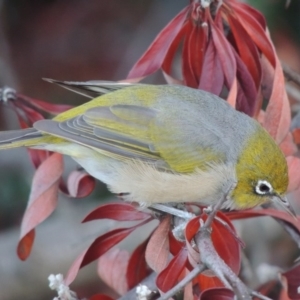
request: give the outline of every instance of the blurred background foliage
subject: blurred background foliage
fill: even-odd
[[[176,1],[170,0],[112,0],[108,1],[90,0],[0,0],[0,86],[7,85],[30,97],[57,103],[82,104],[86,99],[42,80],[43,77],[65,80],[81,81],[98,79],[103,80],[120,80],[125,78],[130,68],[145,50],[157,34],[189,1],[185,0]],[[27,201],[34,170],[24,149],[19,149],[0,153],[0,233],[9,228],[19,226]],[[248,2],[263,12],[267,19],[271,34],[281,59],[296,70],[300,70],[299,46],[300,42],[300,1],[292,0],[289,7],[285,8],[286,0],[252,0]],[[17,129],[16,116],[2,105],[0,111],[0,129]],[[105,187],[99,183],[97,188],[89,200],[69,200],[70,205],[83,207],[95,199],[107,197],[108,193]],[[157,83],[164,82],[161,74],[154,74],[148,81]],[[16,296],[5,296],[1,293],[0,300],[14,300]],[[0,278],[1,276],[1,264],[5,258],[1,256],[1,234],[0,237]],[[41,294],[28,296],[30,300],[41,299]],[[272,247],[281,243],[275,235]],[[11,248],[12,256],[17,262],[17,257]],[[45,287],[47,277],[44,277]],[[68,160],[66,165],[72,164]],[[67,205],[64,209],[71,209]],[[277,261],[277,257],[271,259]]]

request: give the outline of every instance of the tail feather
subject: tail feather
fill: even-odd
[[[27,128],[29,129],[25,129],[6,131],[0,132],[0,150],[5,149],[15,148],[25,146],[29,146],[34,145],[34,144],[33,140],[42,136],[40,132],[33,128]]]

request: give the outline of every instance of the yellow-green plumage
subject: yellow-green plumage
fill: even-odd
[[[287,189],[288,181],[286,161],[281,151],[265,130],[254,120],[245,115],[234,110],[223,100],[209,93],[180,86],[161,86],[137,85],[106,94],[57,116],[52,120],[42,120],[33,125],[37,134],[32,138],[2,142],[0,137],[0,149],[22,146],[52,150],[71,156],[94,176],[107,183],[111,190],[117,193],[122,192],[128,194],[127,200],[142,202],[172,202],[195,201],[208,205],[216,202],[231,189],[226,207],[241,209],[255,206],[271,199],[274,195],[283,196]],[[272,194],[265,194],[257,189],[260,181],[265,181],[272,186]]]

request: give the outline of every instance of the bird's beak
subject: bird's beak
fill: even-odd
[[[297,216],[293,208],[288,201],[286,196],[281,196],[277,194],[272,200],[273,203],[277,204],[287,212],[293,217],[298,220],[297,217]]]

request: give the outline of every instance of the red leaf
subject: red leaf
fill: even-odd
[[[126,293],[128,289],[126,278],[126,271],[128,266],[129,254],[127,251],[118,249],[112,249],[100,257],[98,261],[98,274],[103,281],[110,287],[120,295],[122,295]]]
[[[128,228],[122,228],[116,229],[106,233],[94,240],[94,242],[90,245],[88,249],[86,250],[76,258],[69,270],[65,280],[66,285],[71,285],[70,284],[76,277],[78,273],[79,269],[90,263],[98,258],[124,239],[132,232],[137,228],[142,225],[146,223],[146,220],[132,227]]]
[[[289,181],[288,192],[293,191],[299,188],[300,184],[300,171],[299,173],[300,167],[300,160],[298,157],[290,156],[286,158],[287,160],[289,176]]]
[[[237,3],[232,1],[231,4],[234,8],[236,13],[236,17],[238,18],[239,22],[244,28],[256,45],[260,50],[268,59],[275,68],[276,63],[275,54],[273,47],[266,34],[265,30],[260,23],[255,17],[255,16],[246,9]]]
[[[84,197],[88,196],[94,189],[96,184],[95,180],[96,179],[83,171],[74,171],[69,175],[67,184],[69,193],[71,197],[81,198]]]
[[[146,249],[145,256],[146,260],[148,264],[151,269],[158,273],[163,270],[166,266],[168,261],[169,255],[169,235],[168,235],[170,228],[170,216],[166,216],[161,222],[154,232],[151,236]]]
[[[184,80],[186,85],[192,87],[197,88],[199,85],[199,78],[200,78],[203,61],[206,46],[207,38],[207,34],[202,26],[195,25],[191,20],[188,22],[187,33],[184,42],[182,54],[182,67]]]
[[[187,33],[184,40],[182,54],[182,71],[185,85],[195,88],[198,86],[198,82],[197,77],[193,70],[192,66],[194,62],[193,62],[191,57],[192,55],[192,51],[190,48],[191,40],[194,29],[195,28],[197,28],[197,26],[193,26],[192,22],[188,20]]]
[[[241,111],[251,116],[253,116],[256,110],[257,103],[256,102],[258,96],[258,92],[256,88],[255,84],[247,68],[241,59],[233,49],[233,53],[235,57],[237,66],[237,78],[239,82],[237,100],[236,106],[237,110]]]
[[[82,222],[86,222],[99,219],[111,219],[119,221],[128,221],[149,220],[150,222],[151,215],[145,212],[139,210],[131,204],[129,203],[109,203],[100,206],[95,209],[90,213],[86,216]]]
[[[273,85],[271,97],[266,110],[264,126],[270,134],[276,141],[279,145],[283,141],[289,131],[290,126],[291,122],[291,116],[290,107],[285,88],[285,81],[280,62],[276,55],[276,65]]]
[[[52,152],[41,150],[31,149],[27,149],[28,153],[33,164],[36,169],[40,166],[42,162],[46,160],[51,154]]]
[[[218,211],[217,217],[228,226],[230,230],[222,224],[215,219],[212,225],[212,231],[211,238],[214,246],[216,250],[219,255],[232,270],[234,272],[238,275],[240,268],[240,264],[241,260],[240,255],[240,245],[234,235],[235,231],[234,227],[229,219],[222,213]],[[202,215],[193,219],[187,224],[186,229],[186,235],[187,241],[191,241],[194,236],[198,231],[200,226],[199,221],[201,218],[204,222],[208,216]],[[190,253],[191,256],[190,260],[191,264],[197,263],[195,253]],[[201,252],[201,249],[198,250]],[[200,258],[200,255],[197,256]]]
[[[199,299],[202,300],[234,300],[235,298],[234,292],[233,291],[226,288],[215,288],[207,290],[206,290],[201,293]]]
[[[206,274],[200,274],[197,278],[198,283],[199,287],[200,290],[204,291],[208,289],[214,288],[223,288],[224,286],[224,284],[220,281],[218,277],[214,276],[213,277],[205,275]]]
[[[288,295],[290,298],[292,300],[300,299],[300,295],[298,290],[300,285],[299,283],[300,281],[300,264],[298,264],[289,270],[281,274],[285,277],[286,277],[288,286]]]
[[[89,297],[89,300],[113,300],[113,298],[109,297],[110,296],[99,294],[95,294],[97,295],[93,295],[90,299]]]
[[[145,255],[146,248],[149,241],[149,239],[145,241],[136,248],[129,259],[126,273],[127,283],[129,289],[133,288],[134,287],[140,283],[148,274],[148,270]]]
[[[300,130],[299,128],[295,128],[297,129],[294,129],[292,133],[293,135],[294,140],[296,144],[300,144]]]
[[[180,280],[180,276],[185,267],[185,265],[187,261],[187,251],[184,247],[170,262],[166,268],[157,276],[156,282],[157,286],[161,291],[166,292],[176,285],[176,283]]]
[[[200,78],[199,89],[201,89],[212,93],[216,95],[220,95],[223,87],[224,79],[224,75],[221,69],[221,63],[219,58],[214,44],[211,38],[208,42],[207,48],[204,57],[201,75]]]
[[[232,88],[234,81],[236,77],[236,64],[234,56],[232,50],[231,46],[228,41],[218,27],[217,28],[213,21],[211,21],[211,27],[212,37],[216,50],[218,54],[224,75],[226,85],[229,90]]]
[[[32,184],[32,188],[27,208],[22,221],[20,239],[17,251],[20,259],[24,260],[29,256],[34,236],[32,232],[33,229],[47,218],[54,210],[57,204],[58,185],[63,171],[63,164],[62,155],[55,153],[42,163],[35,173]]]
[[[161,67],[165,74],[169,75],[171,74],[172,64],[173,60],[178,49],[180,45],[180,43],[184,37],[187,31],[187,29],[189,26],[189,22],[185,22],[182,27],[172,42],[168,50],[164,60]]]
[[[277,218],[286,222],[291,226],[293,226],[299,233],[300,231],[300,226],[299,217],[297,217],[297,219],[286,212],[273,209],[250,209],[252,210],[237,211],[227,212],[226,215],[229,219],[234,220],[249,218],[255,217],[270,216],[276,218]]]
[[[35,230],[33,229],[27,233],[22,239],[19,243],[17,249],[17,253],[19,258],[24,261],[25,260],[27,259],[30,254],[33,244],[35,237]]]
[[[152,43],[146,51],[142,56],[135,64],[130,71],[127,77],[128,79],[132,78],[143,77],[148,75],[158,70],[161,66],[172,43],[172,42],[180,31],[186,19],[187,12],[188,12],[190,7],[187,6],[174,18],[170,21],[164,29],[160,32]]]
[[[261,80],[261,67],[257,50],[253,42],[247,33],[238,21],[233,16],[229,14],[228,17],[230,28],[233,34],[238,51],[239,55],[244,63],[247,67],[254,81],[256,88],[258,88]]]
[[[174,256],[179,253],[182,248],[186,246],[185,245],[184,243],[179,241],[176,239],[171,231],[169,231],[169,241],[170,253]]]

